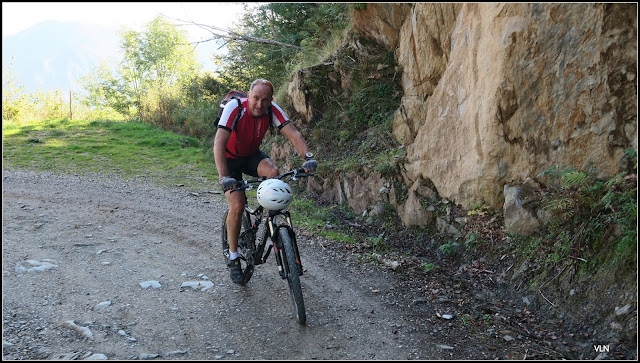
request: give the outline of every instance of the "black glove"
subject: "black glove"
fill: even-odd
[[[315,159],[307,159],[302,166],[303,169],[308,170],[312,172],[316,171],[318,163],[317,162]]]
[[[224,192],[225,192],[236,187],[237,182],[236,179],[226,176],[220,179],[220,183]]]

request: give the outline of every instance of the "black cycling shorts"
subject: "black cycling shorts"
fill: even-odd
[[[237,180],[242,180],[242,173],[255,177],[259,177],[257,169],[260,162],[264,159],[270,157],[260,150],[255,153],[247,157],[235,159],[227,158],[227,166],[231,177]]]

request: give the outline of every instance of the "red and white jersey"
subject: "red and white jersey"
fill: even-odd
[[[222,128],[232,133],[226,145],[226,156],[233,159],[246,157],[251,155],[258,151],[259,147],[271,124],[280,129],[290,122],[281,108],[273,102],[271,103],[272,117],[270,121],[268,112],[263,116],[255,118],[248,111],[248,98],[241,98],[241,108],[238,107],[238,102],[234,100],[227,103],[219,121],[218,128]],[[241,117],[234,123],[239,112]]]

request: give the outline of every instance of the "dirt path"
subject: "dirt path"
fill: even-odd
[[[439,282],[451,287],[453,296],[425,298],[423,282],[415,281],[413,285],[391,270],[355,262],[349,253],[320,238],[314,238],[301,231],[300,248],[306,272],[302,278],[308,326],[300,326],[295,319],[285,282],[278,277],[272,257],[265,265],[258,266],[250,283],[245,287],[232,284],[219,252],[219,223],[225,204],[220,195],[180,188],[158,188],[142,182],[102,177],[63,176],[47,173],[3,170],[3,257],[3,359],[296,359],[500,359],[532,357],[557,359],[564,358],[553,346],[500,326],[500,308],[479,307],[488,296],[471,289],[476,287],[450,280]],[[455,296],[465,296],[488,321],[460,324],[461,301]],[[586,358],[594,358],[592,346],[578,347]]]
[[[363,271],[349,271],[348,262],[331,260],[318,245],[302,242],[301,251],[307,271],[302,278],[308,313],[308,326],[299,326],[293,315],[286,285],[278,276],[272,262],[259,266],[251,282],[245,288],[231,283],[221,257],[212,251],[211,242],[219,250],[219,220],[225,204],[219,195],[204,193],[196,196],[181,188],[163,190],[141,184],[114,179],[100,180],[40,173],[3,171],[3,358],[22,359],[83,358],[92,354],[103,354],[109,359],[163,358],[168,359],[353,359],[441,358],[443,353],[424,347],[424,334],[405,333],[402,309],[386,304],[370,290],[389,290],[393,280],[383,273],[375,277]],[[213,284],[196,290],[182,285],[197,281]],[[83,340],[81,328],[87,328],[92,336]],[[159,282],[160,288],[140,286],[153,281]]]

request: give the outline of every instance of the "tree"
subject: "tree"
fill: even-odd
[[[124,116],[129,116],[131,102],[130,98],[131,94],[128,90],[127,86],[122,78],[118,78],[109,67],[106,62],[101,62],[102,63],[90,73],[80,78],[80,83],[82,86],[82,92],[81,103],[100,114],[107,113],[112,110]]]
[[[123,57],[114,71],[110,70],[106,64],[102,64],[82,79],[84,91],[88,94],[84,102],[90,106],[100,108],[109,107],[128,117],[136,116],[144,121],[142,110],[146,109],[148,114],[153,114],[164,97],[173,98],[178,97],[181,89],[188,85],[192,76],[199,71],[199,66],[184,31],[179,30],[160,16],[149,22],[143,32],[125,29],[121,31],[120,46],[123,52]]]
[[[269,3],[247,10],[241,19],[239,28],[233,32],[244,36],[228,39],[228,55],[216,57],[221,66],[220,73],[227,83],[248,86],[253,79],[261,77],[269,79],[279,85],[288,79],[290,71],[303,58],[317,51],[326,43],[334,31],[340,31],[349,25],[348,4],[336,3]],[[250,39],[269,39],[273,43],[257,42]],[[281,46],[287,44],[293,46]]]
[[[124,52],[124,58],[121,64],[120,73],[130,93],[133,106],[137,111],[139,116],[146,95],[150,93],[165,92],[169,93],[185,83],[190,79],[191,75],[198,71],[198,66],[192,49],[184,32],[179,30],[160,16],[158,16],[148,24],[146,32],[141,33],[131,30],[122,32],[121,48]]]

